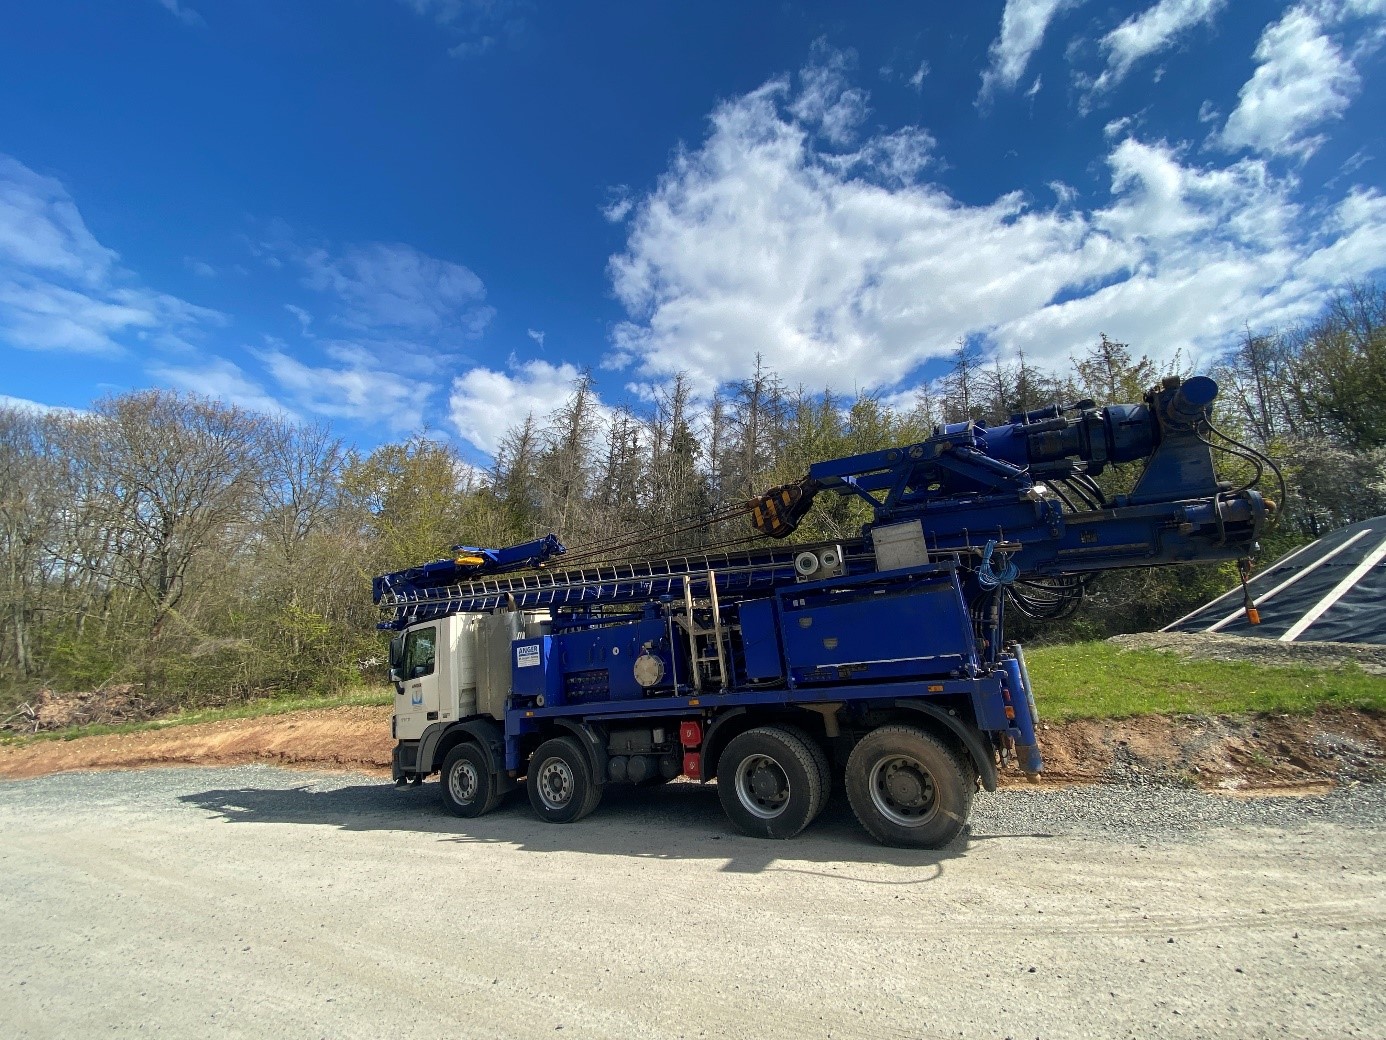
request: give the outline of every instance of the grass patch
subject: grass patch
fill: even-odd
[[[5,734],[0,741],[0,747],[46,740],[67,740],[95,735],[131,733],[190,724],[270,716],[306,710],[352,706],[378,706],[392,704],[393,690],[383,686],[379,688],[363,688],[332,695],[290,696],[247,701],[221,707],[189,710],[147,721],[112,725],[97,724],[31,734]]]
[[[1041,719],[1051,721],[1084,718],[1119,718],[1150,714],[1241,714],[1263,712],[1305,714],[1320,708],[1346,708],[1386,711],[1386,677],[1370,675],[1355,666],[1335,670],[1303,668],[1268,667],[1247,662],[1184,660],[1174,652],[1122,650],[1103,641],[1033,649],[1026,654]]]

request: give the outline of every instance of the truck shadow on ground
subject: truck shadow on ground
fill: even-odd
[[[403,790],[384,783],[322,789],[315,787],[218,789],[183,795],[178,798],[230,823],[283,823],[328,826],[354,831],[388,831],[437,834],[444,842],[507,845],[527,852],[552,853],[567,852],[629,858],[726,860],[721,870],[734,873],[781,871],[837,876],[832,869],[816,870],[815,864],[871,863],[923,869],[925,874],[890,880],[870,879],[875,884],[921,884],[940,875],[946,861],[964,858],[979,842],[1048,835],[974,835],[970,828],[942,850],[903,850],[879,846],[859,828],[843,793],[838,790],[821,816],[804,833],[787,842],[749,838],[736,831],[722,813],[715,786],[678,782],[655,788],[611,787],[594,814],[573,825],[557,826],[539,821],[532,815],[523,790],[512,793],[501,807],[484,817],[466,821],[444,811],[435,782]]]

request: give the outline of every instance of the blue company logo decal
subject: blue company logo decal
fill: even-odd
[[[412,698],[412,706],[422,706],[423,702],[423,692],[421,686],[419,686],[413,691]]]

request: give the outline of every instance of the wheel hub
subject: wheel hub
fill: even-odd
[[[929,822],[936,814],[938,806],[937,793],[932,774],[913,756],[897,755],[883,758],[875,763],[870,772],[869,784],[870,796],[877,810],[889,820],[900,826],[917,827]]]
[[[752,755],[741,761],[736,771],[733,781],[738,800],[745,809],[755,816],[765,820],[775,819],[785,811],[791,795],[790,783],[783,767],[772,758],[764,755]]]
[[[891,800],[903,806],[916,806],[923,804],[926,782],[918,773],[908,767],[902,767],[890,771],[886,779],[886,788]]]
[[[453,770],[449,780],[452,795],[457,803],[469,803],[475,799],[480,780],[475,766],[469,762],[463,762]]]
[[[781,792],[781,783],[772,770],[762,766],[753,772],[750,783],[752,790],[757,799],[768,800],[776,798]]]
[[[574,787],[573,775],[568,765],[560,759],[549,759],[540,768],[538,787],[541,799],[550,809],[562,809],[572,798]]]

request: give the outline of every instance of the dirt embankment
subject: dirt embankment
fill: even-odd
[[[1386,716],[1349,710],[1333,710],[1306,716],[1267,715],[1238,718],[1191,716],[1166,717],[1154,716],[1123,720],[1085,720],[1041,727],[1040,737],[1046,763],[1045,779],[1062,782],[1100,782],[1151,785],[1177,784],[1230,792],[1314,789],[1338,783],[1386,779]]]
[[[181,764],[225,765],[258,762],[287,766],[368,771],[388,771],[391,761],[390,710],[389,706],[332,708],[209,723],[172,726],[166,729],[84,737],[70,740],[42,740],[0,749],[0,777],[23,778],[70,770],[128,768]]]
[[[1154,717],[1115,721],[1082,721],[1043,727],[1041,735],[1046,762],[1045,781],[1063,783],[1130,783],[1146,785],[1189,785],[1229,792],[1316,789],[1339,782],[1386,778],[1386,716],[1336,710],[1306,717],[1268,716],[1250,718]],[[182,764],[226,765],[259,762],[277,765],[384,773],[390,766],[389,707],[348,707],[60,741],[52,740],[0,748],[0,777],[21,778],[73,770],[127,768]],[[1023,783],[1023,777],[1011,776],[1006,783]]]

